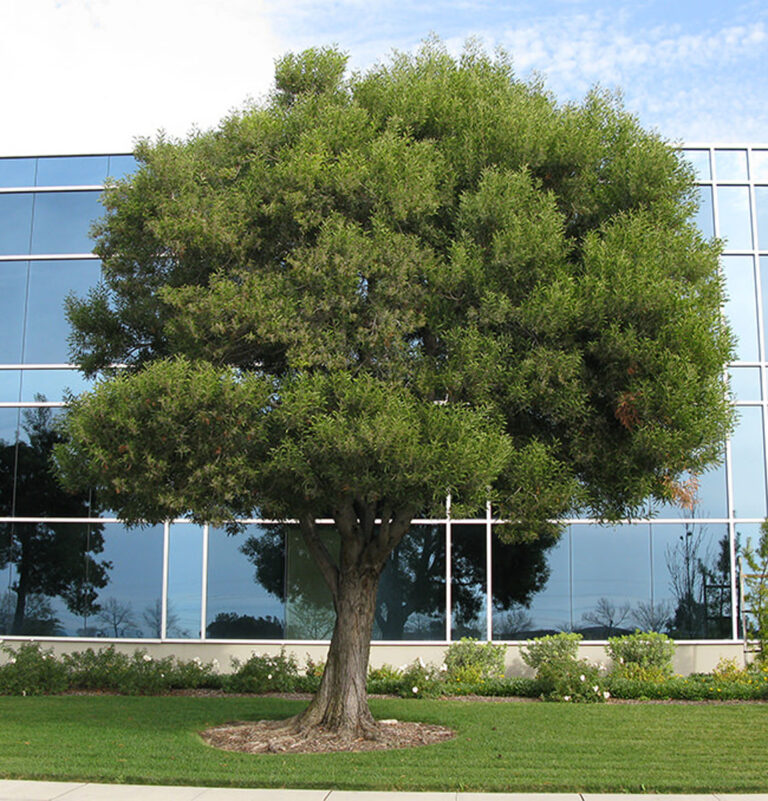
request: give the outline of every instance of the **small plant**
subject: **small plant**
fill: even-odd
[[[735,658],[728,658],[722,657],[712,671],[712,677],[720,681],[747,681],[750,676],[748,669],[740,665]]]
[[[305,672],[305,676],[314,678],[321,679],[324,673],[326,663],[322,660],[317,662],[314,661],[309,654],[307,654]]]
[[[521,659],[536,671],[545,663],[565,659],[575,660],[577,655],[579,642],[583,639],[580,634],[563,632],[553,635],[549,635],[531,640],[521,650]]]
[[[293,654],[287,655],[283,647],[279,655],[258,655],[254,653],[249,659],[242,663],[235,658],[231,658],[234,672],[223,680],[223,687],[226,692],[241,692],[254,693],[294,691],[299,684],[299,673],[297,660]]]
[[[502,678],[504,674],[504,660],[506,649],[505,645],[490,643],[481,643],[474,639],[468,638],[463,639],[450,645],[445,656],[446,676],[448,681],[477,684],[487,680]]]
[[[675,644],[667,635],[656,632],[642,632],[638,630],[634,634],[610,638],[606,649],[614,664],[613,672],[628,678],[634,678],[652,681],[661,681],[671,676],[673,671],[672,662],[675,650]]]
[[[60,693],[67,689],[69,683],[66,668],[54,656],[51,650],[41,650],[37,643],[23,643],[17,650],[4,645],[0,650],[6,655],[5,663],[0,666],[0,694],[11,695],[36,695]]]
[[[398,693],[402,698],[412,698],[435,697],[441,695],[444,689],[443,677],[440,670],[431,664],[427,664],[420,658],[403,669],[399,680]]]
[[[567,657],[560,657],[543,662],[538,669],[536,679],[543,699],[555,701],[601,703],[609,698],[610,694],[604,687],[597,667],[584,660],[578,660]]]

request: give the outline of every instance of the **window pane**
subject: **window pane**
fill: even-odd
[[[242,532],[230,537],[224,529],[211,528],[209,532],[206,636],[211,639],[281,639],[284,635],[285,606],[284,602],[285,580],[284,532],[280,526],[266,527],[250,525]]]
[[[168,578],[168,595],[166,619],[166,637],[171,638],[201,638],[202,570],[203,531],[201,526],[189,524],[175,524],[170,526]],[[154,606],[143,614],[145,624],[157,633],[152,636],[160,637],[161,625],[161,598],[158,597]]]
[[[32,242],[32,252],[36,254],[81,253],[90,253],[93,248],[93,243],[88,234],[92,222],[103,215],[104,211],[99,202],[100,191],[91,192],[57,192],[39,193],[36,198]]]
[[[730,377],[729,386],[735,400],[740,401],[761,401],[760,369],[755,367],[731,367],[729,370]]]
[[[95,379],[86,379],[78,370],[70,369],[68,370],[23,370],[22,401],[27,402],[32,402],[40,400],[54,402],[63,401],[68,393],[78,395],[93,386]]]
[[[286,526],[286,603],[285,618],[287,639],[314,640],[330,639],[335,621],[335,614],[330,593],[313,559],[307,549],[300,533],[295,526]],[[338,535],[332,525],[318,526],[319,532],[331,554],[336,557],[338,553]]]
[[[107,174],[110,178],[119,179],[124,177],[134,172],[138,169],[138,163],[132,155],[114,155],[109,157],[109,161],[107,170]]]
[[[17,370],[0,370],[0,400],[7,402],[19,402],[21,383],[21,371]]]
[[[757,186],[755,189],[755,197],[757,221],[757,226],[758,248],[764,251],[768,251],[768,186]]]
[[[768,343],[768,257],[763,256],[759,259],[761,282],[762,304],[764,332],[764,340]]]
[[[64,300],[71,291],[83,297],[90,288],[96,285],[100,278],[101,263],[97,260],[64,260],[60,261],[35,261],[31,263],[25,351],[25,362],[34,364],[69,363],[68,337],[70,333],[70,327],[65,315]]]
[[[734,506],[734,517],[761,518],[766,515],[765,490],[765,469],[763,449],[763,425],[761,408],[753,407],[740,407],[738,411],[739,422],[731,440],[731,451]]]
[[[751,153],[751,159],[750,164],[751,176],[754,181],[768,181],[768,150],[753,150]]]
[[[451,636],[454,641],[466,636],[479,639],[487,639],[486,606],[487,580],[486,561],[486,528],[484,524],[458,524],[451,527],[452,580],[451,584],[452,604]]]
[[[696,477],[697,488],[696,495],[697,499],[693,511],[671,503],[652,505],[651,516],[657,518],[687,518],[693,516],[697,518],[707,517],[714,518],[722,518],[727,516],[727,499],[725,465],[721,464]],[[685,474],[679,479],[683,482],[689,482],[691,478],[690,474]]]
[[[730,549],[726,526],[705,526],[694,524],[680,525],[653,525],[652,539],[653,551],[653,614],[654,629],[664,632],[677,639],[731,638]]]
[[[756,295],[753,258],[749,256],[727,256],[722,258],[722,262],[728,299],[725,305],[725,313],[728,318],[732,329],[738,340],[736,351],[737,360],[746,361],[758,361],[758,351]]]
[[[725,250],[748,250],[753,247],[749,203],[748,188],[740,186],[719,186],[718,191],[718,205],[720,238],[725,239]]]
[[[38,158],[37,186],[73,186],[86,185],[91,186],[102,185],[107,174],[108,156],[77,156],[75,157],[42,157]]]
[[[20,418],[20,410],[13,408],[0,408],[0,442],[3,448],[14,445],[16,438],[16,433]],[[12,453],[3,450],[4,455],[5,465],[4,469],[9,471],[9,467],[12,462],[8,462],[8,459],[12,459]],[[7,502],[7,497],[3,497],[3,502]],[[0,376],[2,376],[2,371],[0,371]]]
[[[698,187],[699,201],[699,207],[694,221],[706,239],[711,239],[714,235],[714,220],[713,211],[712,188],[709,186]]]
[[[0,194],[0,255],[20,255],[29,253],[32,221],[33,197],[32,193],[15,193],[11,194]]]
[[[494,531],[492,543],[493,640],[516,640],[539,636],[542,625],[549,630],[555,627],[570,628],[570,600],[567,552],[567,546],[564,553],[563,574],[553,570],[559,563],[552,553],[557,551],[557,541],[553,538],[540,538],[532,542],[505,544]],[[544,619],[533,618],[532,602]],[[552,619],[547,618],[547,600],[552,605],[549,609]],[[565,585],[558,587],[558,582],[563,580]],[[563,595],[557,598],[558,588]],[[550,591],[550,598],[546,595],[545,590]],[[567,544],[568,534],[563,536]]]
[[[711,172],[709,158],[709,150],[684,150],[683,155],[686,160],[691,163],[694,169],[696,177],[700,180],[711,180]]]
[[[717,181],[748,180],[747,167],[747,159],[746,150],[716,150],[715,155]]]
[[[748,545],[756,549],[761,537],[761,523],[737,523],[735,527],[735,563],[737,574],[737,588],[738,584],[739,559]],[[745,574],[744,579],[744,588],[745,592],[752,590],[760,583],[760,574],[753,574],[747,563],[742,563],[742,569]],[[754,613],[748,612],[747,616],[748,624],[753,636],[757,623]],[[744,637],[742,620],[740,613],[737,622],[737,637]]]
[[[35,185],[35,158],[0,158],[0,187],[30,187]]]
[[[21,362],[22,340],[28,266],[28,262],[0,262],[0,317],[3,321],[3,333],[0,339],[0,363],[6,363],[17,364]]]
[[[628,525],[613,526],[572,525],[573,569],[573,604],[576,629],[582,633],[584,639],[593,640],[630,633],[634,630],[637,617],[643,615],[644,606],[651,599],[650,530],[648,524]]]
[[[445,640],[445,525],[414,525],[392,553],[381,576],[377,598],[373,635],[375,640]]]

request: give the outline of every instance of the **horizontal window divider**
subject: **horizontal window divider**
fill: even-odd
[[[67,405],[64,401],[42,401],[30,402],[2,401],[0,404],[0,408],[62,408]]]
[[[96,184],[92,185],[73,185],[51,186],[30,186],[8,187],[0,187],[0,194],[27,193],[75,192],[102,191],[106,188],[104,184]]]
[[[101,258],[93,253],[69,253],[63,254],[49,253],[47,254],[27,254],[5,255],[0,255],[0,262],[17,261],[23,262],[36,261],[43,261],[92,260],[97,261]]]
[[[20,364],[0,364],[0,370],[76,370],[80,368],[76,365],[68,363],[50,364],[18,363]]]

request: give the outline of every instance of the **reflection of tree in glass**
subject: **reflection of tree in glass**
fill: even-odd
[[[223,612],[218,614],[212,622],[206,627],[206,637],[212,639],[282,639],[284,632],[283,622],[272,616],[259,617],[231,612]]]
[[[159,598],[143,610],[142,617],[151,637],[160,638],[162,634],[162,600]],[[186,638],[190,637],[190,633],[179,626],[179,618],[173,609],[169,599],[166,614],[166,636],[174,638]]]
[[[670,605],[666,600],[655,602],[638,602],[632,614],[635,625],[642,631],[663,633],[669,630],[672,618],[672,609]]]
[[[10,626],[4,630],[10,634],[31,633],[45,634],[45,624],[40,623],[40,630],[30,630],[32,617],[27,616],[27,605],[31,595],[60,596],[70,611],[83,617],[87,627],[87,617],[96,611],[97,589],[107,585],[110,563],[93,559],[103,550],[102,526],[98,524],[43,522],[0,523],[0,570],[10,564],[15,565],[15,579],[10,588],[15,592],[15,607]],[[93,513],[88,494],[67,494],[59,485],[50,468],[51,449],[63,438],[54,430],[51,409],[42,407],[24,411],[23,426],[29,440],[10,444],[0,440],[0,515],[24,517],[88,517]]]
[[[522,606],[518,606],[494,615],[493,622],[494,638],[499,639],[520,639],[527,638],[533,630],[534,624],[532,616]]]
[[[101,606],[96,615],[97,619],[106,624],[107,629],[103,634],[114,638],[122,637],[141,636],[141,631],[135,620],[132,605],[128,602],[123,602],[111,596]]]
[[[319,599],[311,600],[301,595],[294,595],[289,601],[286,611],[286,637],[290,639],[307,639],[311,640],[328,639],[332,636],[336,616],[329,599],[324,605]]]
[[[578,630],[584,635],[588,634],[590,639],[603,639],[621,634],[631,633],[631,629],[621,628],[621,624],[630,616],[630,604],[626,602],[617,604],[607,597],[602,597],[597,600],[594,609],[582,614],[582,621],[593,625],[586,628],[582,627]]]
[[[35,634],[41,636],[58,636],[65,633],[56,617],[49,599],[43,595],[35,593],[27,595],[24,619],[21,630],[17,634]],[[9,590],[0,597],[0,632],[8,632],[12,628],[17,602],[15,592]]]

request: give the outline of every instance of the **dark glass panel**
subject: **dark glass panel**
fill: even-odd
[[[243,532],[230,537],[224,529],[211,528],[209,532],[207,593],[207,613],[206,636],[211,639],[281,639],[284,635],[285,607],[285,573],[284,532],[278,527],[264,527],[248,524]]]
[[[731,638],[730,549],[726,526],[689,524],[666,525],[654,524],[652,528],[653,562],[653,595],[652,620],[656,629],[678,639]]]
[[[0,255],[21,255],[30,253],[30,240],[32,225],[33,193],[14,193],[12,194],[0,194]]]
[[[637,621],[651,597],[650,530],[648,524],[629,524],[613,526],[586,525],[572,525],[573,563],[573,600],[575,627],[589,641],[633,632]]]
[[[107,174],[108,156],[68,156],[66,157],[40,157],[38,162],[36,186],[91,186],[102,185]]]
[[[727,516],[727,496],[725,466],[721,464],[696,477],[695,483],[696,489],[696,502],[693,511],[683,508],[678,503],[652,504],[650,516],[658,518],[687,518],[693,516],[699,518],[705,517],[716,518],[722,518]],[[683,483],[691,483],[691,475],[686,473],[679,479]]]
[[[745,594],[752,592],[758,587],[761,581],[760,573],[753,573],[750,567],[743,559],[743,552],[746,547],[757,548],[762,534],[760,523],[737,523],[735,527],[735,564],[738,589],[741,578],[740,572],[744,574],[743,583]],[[753,637],[757,625],[751,603],[745,603],[744,608],[748,618],[748,626]],[[744,637],[743,623],[741,609],[739,609],[737,624],[737,637]]]
[[[25,342],[25,363],[69,363],[69,352],[67,340],[71,330],[65,315],[64,300],[71,291],[83,297],[90,288],[96,285],[100,278],[101,263],[97,260],[59,260],[55,261],[31,261],[26,335]]]
[[[113,155],[109,157],[107,174],[110,178],[119,179],[131,174],[137,170],[139,165],[135,158],[131,155]]]
[[[166,622],[166,637],[171,638],[200,638],[201,632],[203,530],[200,526],[189,524],[175,524],[170,526],[168,577],[168,592]],[[159,636],[161,617],[161,603],[158,597],[157,605],[145,616],[145,623],[152,623]]]
[[[31,402],[38,400],[45,400],[53,402],[62,401],[67,393],[78,395],[92,386],[95,379],[87,379],[75,369],[62,370],[23,370],[22,401]]]
[[[715,153],[716,173],[718,182],[727,181],[746,181],[748,178],[747,167],[747,155],[746,150],[736,149],[717,149]]]
[[[740,401],[761,401],[760,369],[756,367],[729,367],[730,380],[729,384],[731,392],[735,400]]]
[[[0,363],[11,364],[21,363],[22,357],[22,340],[28,268],[28,262],[0,262],[0,318],[3,322],[3,333],[0,339]]]
[[[445,525],[414,525],[391,554],[380,579],[372,639],[381,640],[445,640]]]
[[[703,186],[698,188],[699,200],[699,207],[694,221],[702,233],[705,238],[710,239],[714,236],[714,220],[713,211],[712,188],[709,186]]]
[[[755,188],[755,200],[756,210],[757,228],[758,248],[762,251],[768,251],[768,186],[759,186]]]
[[[753,246],[748,187],[744,186],[719,186],[718,194],[719,236],[725,240],[725,247],[727,251],[736,250],[750,250]]]
[[[731,439],[732,482],[733,486],[734,517],[761,518],[766,515],[765,464],[763,446],[763,428],[762,409],[755,407],[740,407],[738,411],[740,419]]]
[[[89,237],[89,230],[93,221],[103,215],[104,211],[99,202],[100,193],[96,191],[73,192],[51,192],[39,193],[36,197],[31,251],[36,254],[81,253],[91,253],[94,244]]]
[[[452,599],[451,636],[454,641],[466,636],[478,639],[487,639],[486,604],[487,596],[486,543],[486,524],[453,524],[451,528],[451,553],[452,575],[451,587]]]
[[[30,187],[35,185],[35,176],[36,158],[0,158],[0,187],[8,188],[17,187]]]
[[[19,402],[20,392],[21,371],[17,370],[0,370],[0,401],[9,402]]]
[[[335,614],[330,593],[313,559],[310,555],[296,526],[285,526],[286,536],[286,607],[285,612],[286,630],[285,635],[287,639],[303,639],[307,640],[330,639],[335,621]],[[321,524],[318,528],[327,548],[335,557],[338,553],[338,536],[333,526]]]
[[[549,631],[561,626],[570,625],[568,548],[559,553],[565,558],[561,565],[558,561],[556,537],[542,537],[532,542],[504,543],[498,535],[499,527],[495,527],[492,542],[492,571],[493,639],[504,640],[524,639],[539,636],[543,628]],[[538,604],[536,611],[539,615],[534,619],[534,607]],[[568,535],[563,537],[567,546]],[[549,588],[550,596],[545,594]]]
[[[757,306],[753,256],[724,256],[722,262],[728,299],[725,305],[724,311],[738,340],[737,345],[737,359],[743,361],[758,361]]]
[[[693,166],[697,180],[711,180],[710,156],[709,150],[698,149],[683,150],[683,157]]]

